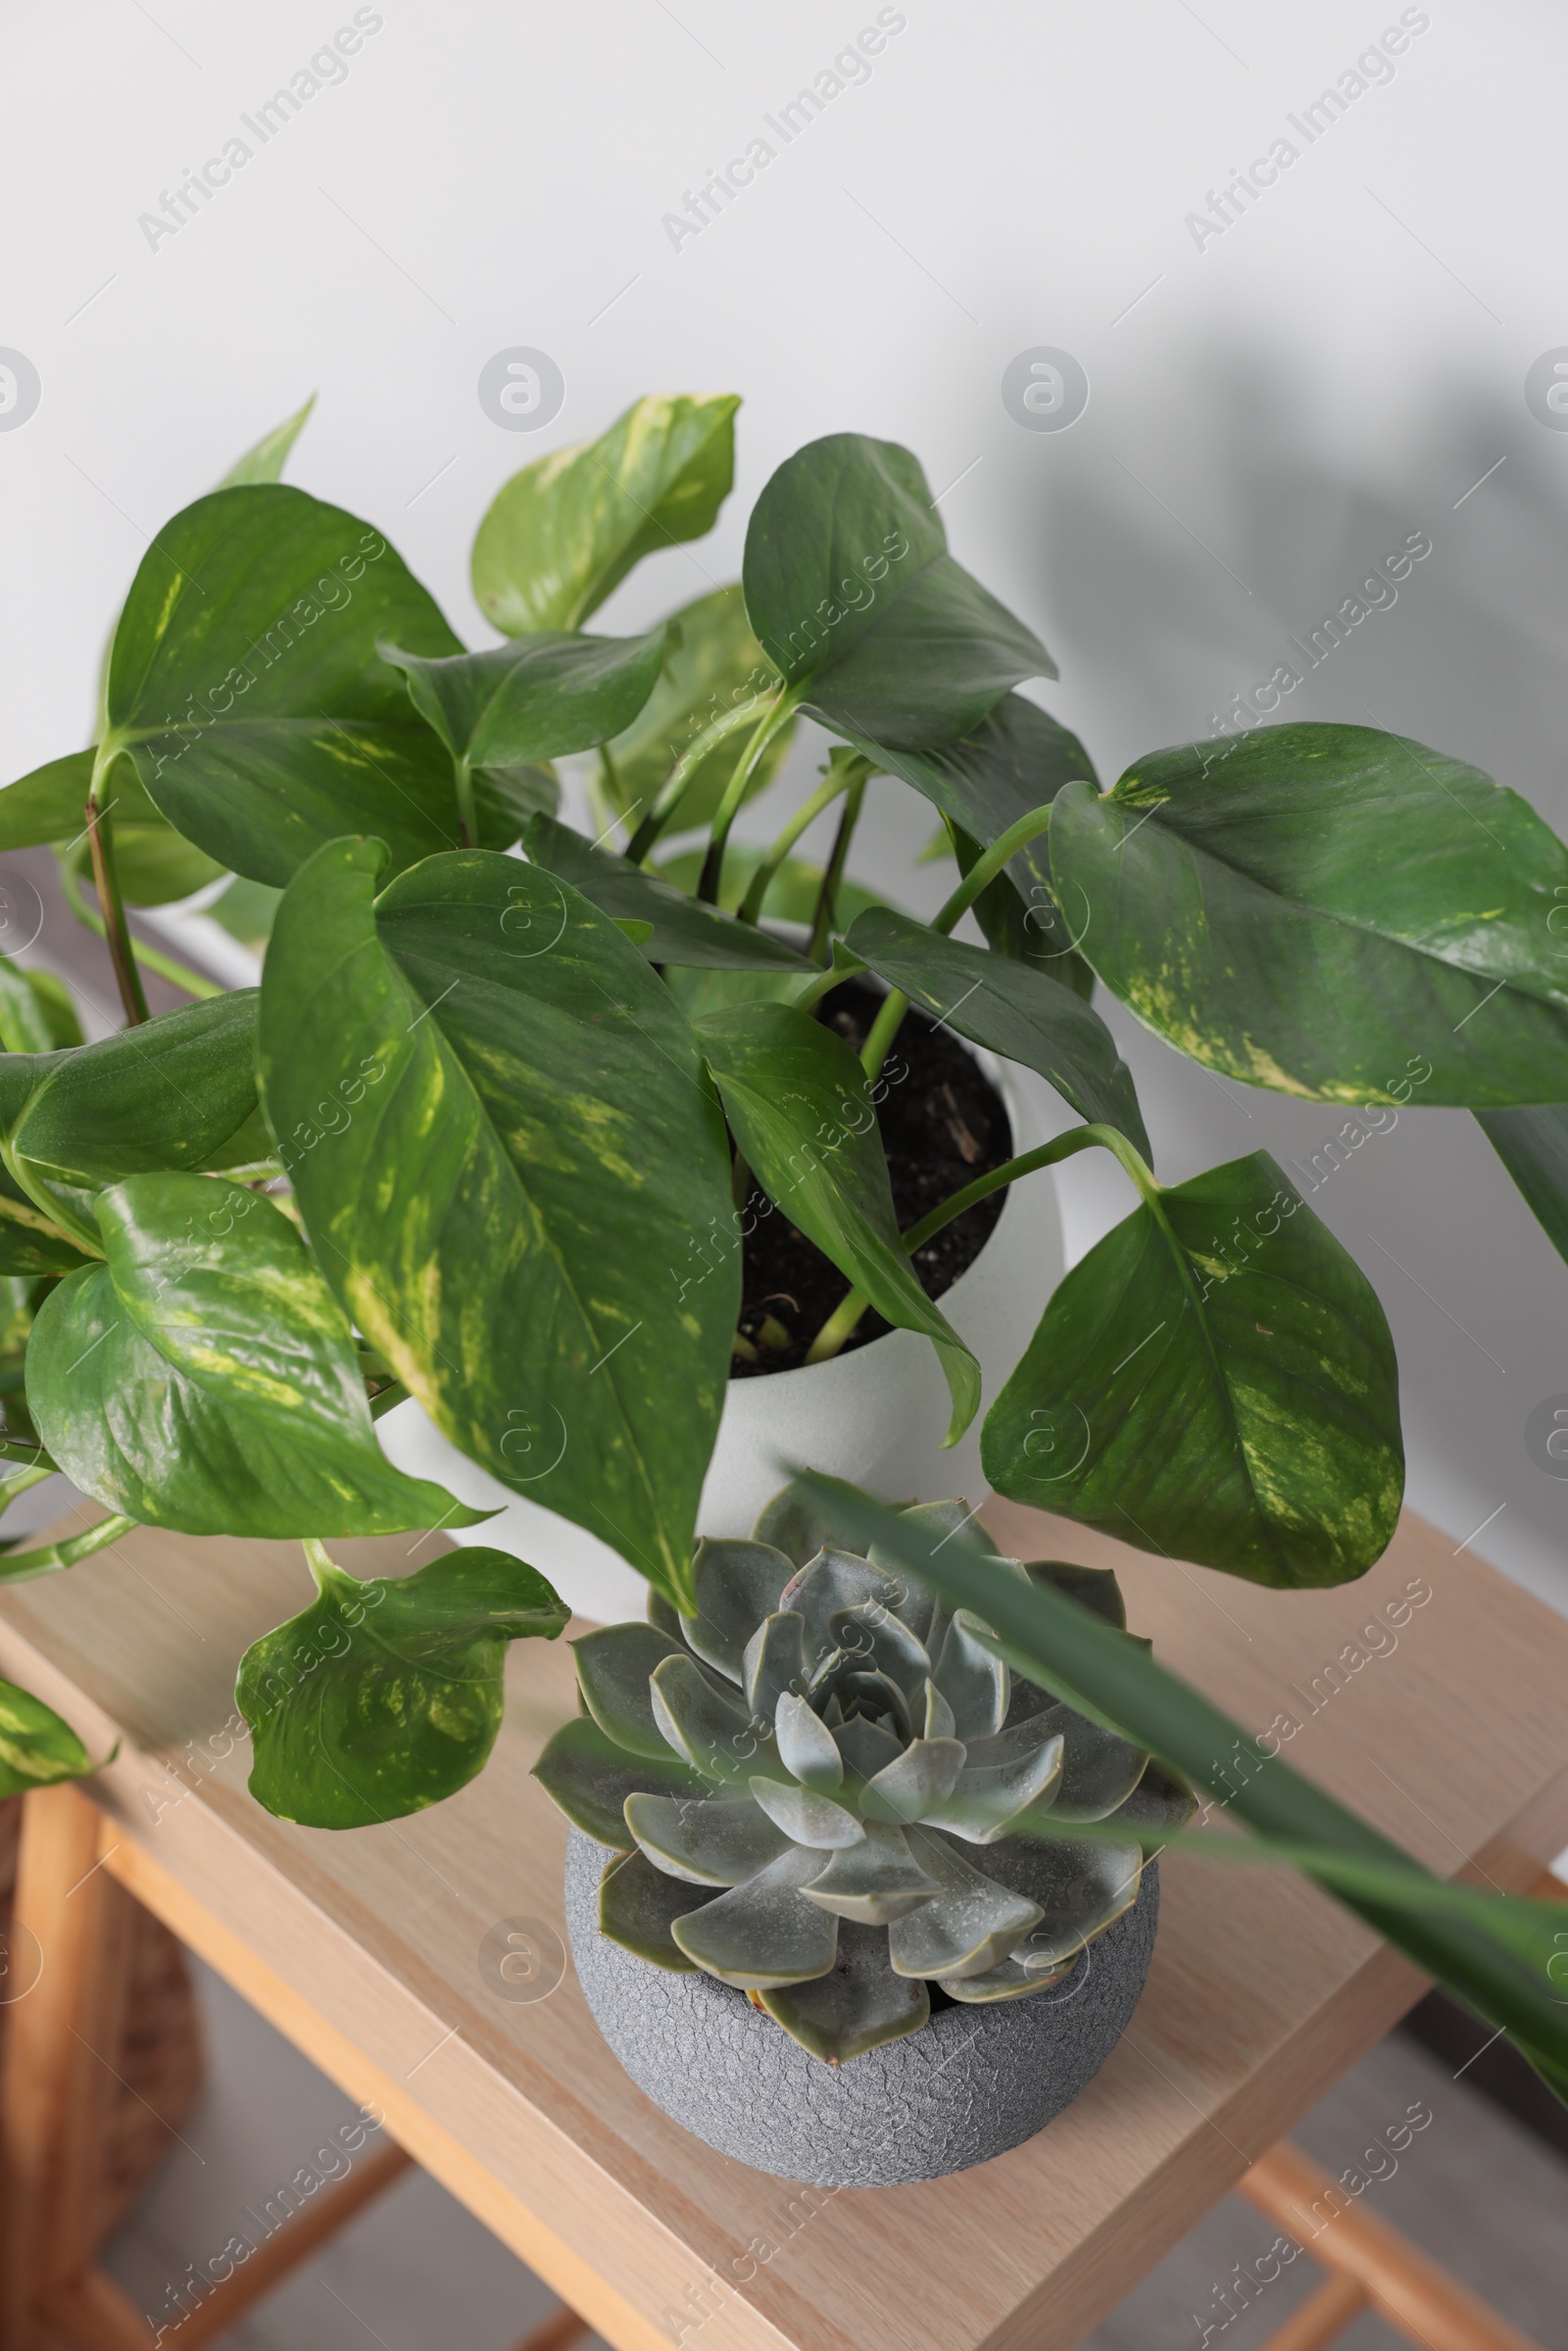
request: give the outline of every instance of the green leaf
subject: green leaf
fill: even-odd
[[[455,1548],[405,1578],[363,1583],[311,1546],[319,1596],[308,1609],[252,1645],[241,1660],[236,1695],[255,1741],[249,1791],[273,1814],[317,1828],[355,1828],[401,1817],[445,1799],[477,1776],[492,1749],[504,1712],[503,1670],[508,1642],[527,1637],[557,1638],[570,1613],[538,1571],[506,1553],[479,1547]]]
[[[560,804],[561,786],[553,767],[546,763],[475,769],[473,781],[480,847],[507,849],[518,841],[536,814],[554,815]]]
[[[226,869],[165,823],[146,827],[115,823],[114,850],[116,871],[125,903],[138,906],[157,906],[182,900],[220,876]]]
[[[741,1282],[723,1124],[694,1038],[664,987],[613,925],[557,876],[485,851],[430,859],[375,900],[376,844],[344,842],[318,853],[279,907],[263,981],[258,1058],[266,1106],[319,1263],[354,1322],[453,1442],[504,1483],[596,1533],[678,1603],[687,1606],[696,1509],[723,1400]]]
[[[52,761],[0,790],[0,851],[80,840],[85,830],[85,808],[92,781],[94,755],[89,749]],[[129,758],[117,760],[106,780],[103,798],[120,822],[157,824],[160,814],[145,793]]]
[[[478,652],[426,660],[383,638],[381,658],[404,674],[413,704],[446,745],[453,759],[479,767],[516,767],[592,748],[628,723],[650,695],[662,660],[663,631],[661,627],[644,636],[622,639],[552,633]]]
[[[643,397],[595,442],[578,444],[537,460],[508,480],[483,518],[472,550],[473,594],[487,617],[508,636],[580,627],[646,554],[703,536],[712,525],[733,479],[733,421],[738,396]]]
[[[34,1277],[74,1271],[91,1260],[70,1242],[39,1230],[6,1213],[4,1205],[0,1204],[0,1277]],[[0,1203],[10,1202],[31,1215],[40,1213],[37,1204],[15,1180],[9,1169],[0,1164]]]
[[[10,1797],[33,1788],[84,1777],[96,1768],[82,1743],[67,1723],[43,1702],[12,1682],[0,1680],[0,1798]]]
[[[164,1174],[135,1177],[103,1192],[96,1206],[108,1262],[74,1274],[44,1301],[28,1352],[28,1406],[52,1455],[78,1487],[112,1510],[189,1534],[367,1535],[476,1521],[486,1513],[463,1510],[442,1488],[393,1469],[376,1445],[353,1336],[291,1221],[266,1198],[217,1177]]]
[[[278,484],[220,490],[187,508],[168,524],[142,561],[117,630],[108,679],[108,745],[127,747],[151,801],[178,830],[226,868],[279,887],[325,841],[362,828],[385,840],[398,869],[456,843],[458,822],[451,764],[442,745],[413,712],[401,680],[375,652],[381,634],[417,653],[440,657],[463,650],[433,602],[378,532],[342,511]]]
[[[695,1024],[741,1152],[771,1199],[891,1324],[926,1334],[936,1347],[955,1405],[947,1443],[961,1435],[979,1406],[980,1375],[974,1357],[918,1283],[900,1242],[888,1171],[869,1088],[858,1058],[839,1036],[790,1005],[758,1003],[709,1014]]]
[[[0,957],[0,1045],[7,1053],[42,1053],[82,1044],[81,1028],[70,991],[54,974],[37,968],[22,968],[8,958]]]
[[[258,442],[239,459],[217,487],[222,488],[278,482],[294,443],[313,411],[317,397],[314,393],[295,414]]]
[[[1115,1534],[1130,1543],[1284,1588],[1335,1585],[1362,1574],[1382,1553],[1396,1527],[1404,1481],[1395,1353],[1384,1313],[1371,1285],[1267,1154],[1259,1151],[1159,1192],[1102,1240],[1057,1287],[1023,1358],[988,1414],[981,1445],[985,1473],[998,1492]]]
[[[953,1607],[969,1607],[995,1629],[1010,1662],[1210,1792],[1254,1834],[1250,1838],[1171,1837],[1160,1839],[1244,1862],[1277,1855],[1290,1858],[1432,1976],[1511,2033],[1561,2093],[1568,2081],[1568,2013],[1554,1987],[1561,1969],[1562,1906],[1446,1883],[1289,1766],[1196,1690],[1154,1661],[1145,1646],[1048,1586],[1019,1579],[1007,1567],[925,1536],[911,1522],[841,1482],[805,1471],[802,1482],[819,1502],[856,1526],[860,1541],[894,1555],[906,1573],[933,1587]]]
[[[748,617],[766,654],[788,682],[808,687],[808,706],[835,728],[878,746],[913,747],[962,738],[1022,679],[1057,672],[1036,637],[947,554],[945,530],[916,459],[901,445],[841,433],[809,443],[775,471],[757,502],[748,529],[743,569]]]
[[[281,893],[268,885],[245,879],[236,879],[208,909],[209,916],[244,945],[260,955],[265,949]]]
[[[691,897],[625,858],[600,849],[549,816],[534,817],[523,840],[531,863],[562,876],[614,921],[645,921],[651,928],[641,947],[651,963],[785,972],[814,976],[816,968],[795,950],[752,924]]]
[[[1477,1113],[1477,1120],[1559,1255],[1568,1261],[1568,1103]]]
[[[747,622],[743,588],[738,584],[715,589],[669,615],[665,661],[657,686],[638,717],[607,746],[610,758],[603,784],[609,804],[627,817],[645,810],[682,754],[708,726],[730,710],[758,703],[781,682]],[[693,770],[673,823],[674,830],[685,831],[710,822],[747,742],[742,731],[720,740]],[[771,783],[795,739],[793,719],[772,736],[749,780],[744,798],[749,802]],[[737,852],[730,851],[725,876],[729,877]]]
[[[761,908],[761,919],[808,926],[813,918],[825,869],[817,862],[790,857],[775,871]],[[726,852],[717,904],[729,912],[738,908],[766,850],[732,840]],[[662,860],[656,869],[659,877],[687,894],[696,895],[707,852],[699,847]],[[872,906],[889,904],[883,893],[873,892],[846,876],[839,884],[836,902],[840,925],[845,926]]]
[[[1158,753],[1134,765],[1102,800],[1086,784],[1069,784],[1055,802],[1050,851],[1058,892],[1083,908],[1082,951],[1102,978],[1152,1028],[1203,1064],[1228,1076],[1310,1098],[1359,1103],[1419,1101],[1483,1108],[1568,1100],[1568,955],[1548,925],[1568,896],[1568,852],[1522,799],[1471,766],[1399,737],[1361,727],[1301,722]]]
[[[970,910],[988,945],[998,953],[1037,969],[1089,1002],[1096,982],[1090,965],[1067,944],[1068,928],[1053,899],[1036,896],[1027,904],[1008,871],[996,874],[974,899]],[[942,838],[965,879],[983,854],[980,843],[948,820]],[[1044,836],[1037,836],[1030,849],[1044,848]]]
[[[663,1758],[670,1750],[654,1718],[649,1678],[665,1657],[684,1654],[680,1641],[650,1624],[632,1621],[599,1628],[579,1638],[572,1645],[581,1701],[587,1712],[617,1744],[632,1753]]]
[[[845,944],[872,969],[963,1037],[1040,1074],[1084,1120],[1114,1125],[1147,1156],[1151,1149],[1131,1077],[1108,1028],[1088,1004],[1037,968],[951,939],[910,918],[880,908],[858,918]]]
[[[570,1822],[599,1843],[630,1853],[636,1842],[624,1817],[624,1804],[635,1792],[652,1791],[682,1801],[710,1795],[710,1784],[672,1752],[662,1760],[629,1754],[586,1715],[569,1720],[550,1737],[532,1773]]]

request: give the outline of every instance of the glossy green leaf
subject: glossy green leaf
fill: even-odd
[[[696,1026],[737,1142],[748,1165],[772,1200],[892,1325],[924,1333],[935,1344],[955,1405],[948,1443],[961,1435],[979,1406],[980,1379],[975,1358],[921,1288],[900,1244],[886,1160],[864,1073],[844,1040],[792,1005],[756,1004],[707,1015]]]
[[[128,825],[115,821],[114,854],[117,877],[126,904],[137,906],[158,906],[182,900],[220,877],[226,869],[165,823],[150,826]]]
[[[69,989],[52,973],[33,967],[24,969],[8,958],[0,957],[0,1045],[7,1053],[43,1053],[81,1045],[83,1035]]]
[[[45,1213],[0,1162],[0,1277],[32,1277],[72,1272],[92,1261],[89,1255],[68,1241],[22,1219]],[[8,1212],[8,1208],[21,1209],[22,1218]]]
[[[1207,1170],[1137,1209],[1091,1250],[1056,1288],[1025,1355],[988,1414],[981,1446],[985,1473],[997,1491],[1112,1533],[1133,1544],[1286,1588],[1337,1584],[1362,1574],[1382,1553],[1396,1527],[1404,1481],[1395,1353],[1385,1316],[1372,1286],[1265,1152]]]
[[[0,790],[0,851],[78,841],[84,833],[86,805],[92,781],[94,755],[89,749],[52,761]],[[106,779],[103,800],[119,822],[157,824],[160,813],[146,795],[129,758],[118,759]]]
[[[1475,768],[1412,742],[1365,727],[1300,722],[1157,753],[1133,766],[1102,800],[1086,784],[1068,785],[1054,805],[1050,853],[1058,892],[1083,909],[1082,951],[1102,978],[1149,1026],[1206,1066],[1238,1079],[1315,1099],[1359,1102],[1461,1103],[1478,1109],[1568,1100],[1568,956],[1551,927],[1568,895],[1568,852],[1524,801]]]
[[[781,682],[747,622],[743,589],[737,584],[714,590],[670,614],[664,667],[650,699],[633,722],[607,746],[609,759],[602,781],[609,805],[630,818],[644,813],[675,764],[705,729],[729,710],[758,704]],[[747,744],[743,729],[719,741],[696,765],[671,827],[681,832],[710,822]],[[774,778],[794,740],[793,721],[771,738],[747,784],[745,800],[756,798]]]
[[[642,947],[649,962],[793,973],[814,977],[816,969],[798,952],[761,929],[685,894],[623,857],[600,849],[549,816],[539,816],[530,823],[523,842],[529,861],[560,875],[614,921],[644,921],[651,927]]]
[[[1033,896],[1026,902],[1008,871],[996,874],[975,896],[970,910],[988,946],[1001,955],[1041,971],[1087,1002],[1092,999],[1096,980],[1090,966],[1067,943],[1071,933],[1053,899]],[[965,879],[983,853],[980,843],[951,822],[944,827],[944,840]],[[1045,848],[1041,836],[1029,848]]]
[[[53,1457],[80,1489],[112,1510],[186,1533],[284,1536],[372,1534],[474,1522],[486,1514],[460,1508],[442,1488],[393,1469],[375,1440],[352,1333],[290,1219],[267,1198],[216,1177],[164,1173],[134,1177],[102,1193],[96,1207],[108,1262],[74,1274],[44,1301],[28,1351],[28,1406]]]
[[[11,1682],[0,1680],[0,1799],[24,1793],[29,1789],[84,1777],[96,1768],[78,1737],[57,1713],[30,1693]]]
[[[404,674],[414,706],[446,745],[453,758],[478,767],[514,767],[592,748],[628,723],[649,697],[662,661],[663,631],[658,627],[647,635],[624,639],[556,633],[533,635],[504,646],[432,660],[408,652],[390,639],[381,640],[382,659]]]
[[[1029,965],[951,939],[908,917],[878,909],[858,918],[845,944],[874,971],[959,1035],[1040,1074],[1083,1119],[1114,1125],[1147,1156],[1151,1149],[1131,1076],[1103,1020],[1072,991]]]
[[[506,849],[518,842],[536,814],[554,815],[560,804],[561,786],[553,767],[546,763],[477,768],[472,776],[480,847]]]
[[[1057,673],[1039,640],[947,554],[945,531],[918,462],[901,445],[838,433],[808,444],[777,468],[758,500],[748,528],[743,572],[749,620],[770,661],[829,725],[879,746],[922,746],[964,737],[1021,679]]]
[[[345,842],[320,853],[290,889],[276,917],[263,984],[258,1053],[264,1099],[318,1261],[355,1323],[453,1442],[507,1485],[588,1528],[687,1608],[697,1503],[723,1401],[740,1284],[723,1124],[692,1034],[660,980],[612,923],[559,878],[506,857],[477,851],[429,860],[375,900],[376,845]]]
[[[1568,1261],[1568,1103],[1477,1113],[1479,1123],[1558,1254]]]
[[[349,831],[371,831],[387,843],[395,868],[455,845],[458,823],[451,762],[441,743],[414,712],[401,678],[375,652],[382,634],[415,652],[439,658],[463,650],[433,602],[378,532],[342,511],[280,484],[222,489],[189,506],[164,528],[141,563],[117,630],[108,679],[108,742],[128,748],[149,797],[177,830],[224,866],[255,880],[281,886],[318,846]]]
[[[251,447],[231,467],[218,487],[224,488],[277,482],[294,444],[315,407],[317,395],[313,394],[296,413]]]
[[[506,1553],[479,1547],[453,1548],[406,1578],[361,1582],[312,1548],[319,1595],[310,1607],[249,1647],[241,1662],[235,1696],[254,1738],[250,1792],[273,1814],[319,1829],[355,1828],[401,1817],[442,1800],[476,1777],[490,1754],[504,1714],[503,1671],[507,1644],[519,1638],[559,1636],[570,1613],[538,1571]]]
[[[525,466],[503,486],[480,524],[472,556],[473,592],[486,616],[508,636],[580,627],[645,555],[703,536],[712,525],[733,479],[733,421],[738,396],[649,396],[638,401],[600,439],[555,452]]]

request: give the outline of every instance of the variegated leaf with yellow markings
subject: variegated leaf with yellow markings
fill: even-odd
[[[477,1521],[437,1485],[405,1476],[387,1461],[376,1441],[351,1331],[290,1219],[267,1199],[219,1177],[167,1173],[133,1177],[100,1195],[96,1207],[108,1262],[72,1275],[45,1302],[34,1325],[27,1361],[27,1402],[52,1457],[85,1494],[140,1521],[188,1533],[265,1536],[368,1535]]]
[[[723,1119],[692,1033],[669,994],[618,928],[557,875],[486,851],[431,858],[376,896],[379,845],[345,840],[318,854],[279,906],[263,983],[258,1057],[263,1097],[318,1262],[355,1322],[454,1444],[510,1487],[590,1530],[687,1608],[696,1509],[721,1408],[741,1283]]]

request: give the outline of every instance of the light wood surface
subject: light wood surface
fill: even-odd
[[[383,2107],[388,2131],[621,2351],[1066,2351],[1414,2000],[1419,1980],[1355,1922],[1290,1873],[1167,1856],[1154,1968],[1128,2035],[1089,2091],[1041,2136],[957,2179],[898,2190],[800,2190],[715,2155],[668,2123],[624,2078],[590,2020],[568,1965],[549,1997],[515,2001],[481,1947],[512,1921],[561,1936],[564,1825],[527,1773],[544,1738],[575,1705],[566,1644],[517,1643],[510,1654],[508,1717],[492,1763],[474,1786],[433,1812],[342,1837],[276,1822],[249,1798],[231,1683],[241,1649],[313,1596],[297,1545],[196,1541],[145,1531],[73,1570],[0,1598],[0,1669],[59,1707],[98,1754],[124,1742],[94,1788],[111,1818],[104,1864],[358,2099]],[[1124,1548],[1000,1503],[986,1516],[1007,1549],[1118,1566],[1133,1626],[1252,1733],[1291,1717],[1290,1759],[1439,1869],[1523,1889],[1568,1838],[1568,1625],[1414,1519],[1362,1583],[1334,1592],[1277,1594]],[[359,1574],[406,1572],[430,1546],[397,1540],[332,1546]],[[1390,1628],[1409,1583],[1432,1595]]]

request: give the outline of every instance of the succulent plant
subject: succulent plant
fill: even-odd
[[[837,2064],[925,2025],[934,1984],[953,2001],[989,2002],[1031,1995],[1061,1980],[1088,1945],[1137,1900],[1145,1839],[1191,1809],[1189,1794],[1142,1751],[1019,1678],[986,1645],[980,1621],[834,1541],[835,1529],[790,1488],[765,1507],[749,1541],[702,1542],[693,1564],[697,1614],[681,1617],[656,1594],[649,1621],[596,1629],[574,1643],[582,1713],[550,1739],[535,1772],[573,1825],[614,1851],[601,1878],[599,1925],[608,1937],[665,1970],[700,1970],[747,1993],[811,2053]],[[1011,1573],[1046,1579],[1123,1626],[1122,1599],[1109,1571],[1008,1561]],[[959,1499],[913,1506],[908,1514],[962,1542],[972,1513]],[[1051,1822],[1106,1824],[1104,1838],[1051,1838]]]

